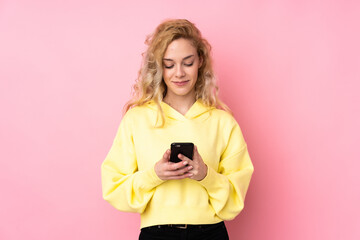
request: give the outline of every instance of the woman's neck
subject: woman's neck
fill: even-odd
[[[196,101],[195,96],[172,96],[166,95],[163,100],[164,102],[170,106],[183,115],[187,114],[186,113],[191,107],[194,103]]]

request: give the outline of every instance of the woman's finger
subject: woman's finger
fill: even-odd
[[[175,171],[183,168],[189,163],[186,161],[180,161],[182,162],[174,163],[169,162],[169,164],[167,166],[166,170],[169,171]]]
[[[185,166],[180,169],[172,171],[169,171],[167,172],[168,176],[181,176],[185,174],[189,171],[193,169],[193,167],[191,166]]]
[[[190,173],[188,173],[183,175],[177,176],[173,176],[167,177],[166,181],[167,180],[178,180],[187,178],[191,178],[192,176],[192,174]]]
[[[168,148],[163,155],[163,156],[161,160],[163,162],[168,162],[170,158],[170,151]]]
[[[178,158],[182,160],[183,161],[185,161],[189,163],[193,160],[189,158],[182,154],[178,154]]]
[[[199,153],[196,145],[194,145],[194,155],[193,159],[196,161],[202,159]]]

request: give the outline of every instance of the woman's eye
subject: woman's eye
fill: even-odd
[[[183,64],[186,66],[192,66],[194,62],[187,64]]]
[[[168,66],[164,65],[165,68],[170,69],[174,67],[174,65]]]

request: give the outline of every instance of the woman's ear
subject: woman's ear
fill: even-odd
[[[199,56],[199,67],[197,68],[201,68],[201,67],[203,63],[203,58]]]

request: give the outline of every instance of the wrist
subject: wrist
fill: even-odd
[[[202,178],[197,181],[202,181],[207,175],[208,170],[208,166],[205,164],[204,163],[205,166]]]

